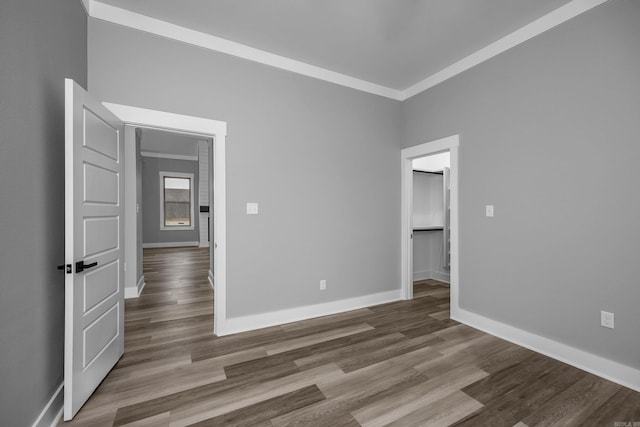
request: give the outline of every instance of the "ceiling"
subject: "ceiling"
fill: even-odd
[[[100,0],[95,2],[113,6],[292,59],[388,88],[402,91],[568,3],[577,3],[582,0],[458,0],[180,0]]]
[[[161,154],[167,156],[175,156],[187,159],[197,160],[198,156],[198,141],[203,140],[205,138],[183,134],[151,129],[141,129],[141,152],[145,155]]]

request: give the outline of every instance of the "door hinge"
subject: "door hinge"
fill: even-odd
[[[72,265],[70,264],[64,264],[57,266],[58,271],[59,270],[65,270],[66,274],[68,274],[72,273]]]

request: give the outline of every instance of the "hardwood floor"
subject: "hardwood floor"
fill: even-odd
[[[208,251],[200,249],[166,249],[144,249],[146,286],[140,298],[126,301],[125,354],[77,416],[68,426],[243,426],[247,425],[268,426],[310,425],[315,426],[401,425],[408,426],[612,426],[617,422],[640,422],[640,394],[562,363],[449,320],[449,290],[446,284],[430,280],[415,283],[414,300],[391,303],[331,316],[219,338],[212,336],[212,292],[208,282]]]

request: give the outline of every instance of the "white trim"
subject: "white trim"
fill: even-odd
[[[226,310],[226,291],[227,287],[226,272],[226,244],[227,240],[226,233],[227,229],[226,222],[226,166],[225,162],[226,154],[226,133],[215,136],[213,143],[213,149],[210,153],[213,165],[213,173],[210,177],[212,184],[209,188],[209,199],[213,206],[213,231],[210,252],[214,268],[213,275],[215,279],[214,314],[214,334],[219,335],[226,330],[227,315]]]
[[[413,281],[417,281],[426,280],[432,279],[447,283],[450,283],[450,274],[434,271],[428,270],[430,271],[422,271],[413,273]]]
[[[212,271],[210,269],[208,272],[208,280],[210,285],[213,290],[215,290],[214,281],[214,276]]]
[[[214,300],[214,334],[219,329],[224,330],[226,319],[226,141],[227,123],[221,121],[117,104],[103,102],[104,105],[126,124],[146,128],[151,128],[183,133],[190,133],[213,139],[213,148],[211,152],[213,171],[213,184],[210,188],[210,200],[213,204],[214,210],[213,224],[215,240],[212,246],[214,250],[210,251],[210,258],[214,266],[214,275],[216,279],[216,296]],[[125,173],[125,184],[136,186],[135,177]],[[137,206],[125,203],[125,211],[135,210]],[[137,233],[126,234],[125,239],[136,239]],[[135,257],[136,253],[131,253],[130,257]],[[125,149],[125,164],[127,151]]]
[[[401,300],[401,295],[400,290],[393,290],[384,292],[330,302],[311,305],[252,315],[231,318],[227,319],[226,329],[222,332],[217,335],[226,335],[304,320],[358,309]]]
[[[401,101],[410,98],[485,61],[494,57],[526,41],[551,29],[601,4],[609,0],[574,0],[566,4],[521,28],[450,65],[436,73],[402,91]]]
[[[124,298],[127,299],[133,299],[138,298],[137,287],[125,287],[124,292]]]
[[[37,419],[32,425],[32,427],[53,427],[57,426],[63,415],[64,403],[64,396],[63,389],[64,383],[61,383],[41,412]]]
[[[73,140],[74,125],[73,114],[67,114],[66,111],[73,109],[74,95],[74,87],[75,83],[69,79],[65,79],[65,230],[65,234],[74,229],[73,216],[66,214],[73,211],[73,183],[72,179],[73,175],[73,149],[72,144],[67,142]],[[72,395],[73,383],[70,379],[70,375],[73,370],[72,358],[65,355],[73,355],[73,335],[67,325],[73,325],[73,315],[72,310],[68,309],[73,303],[72,293],[73,285],[73,275],[69,275],[65,274],[65,312],[64,359],[63,365],[64,379],[64,383],[68,386],[63,388],[64,400],[72,403]],[[72,264],[74,260],[67,258],[68,254],[73,254],[73,239],[65,237],[65,264]],[[66,413],[69,404],[65,402],[63,405]]]
[[[128,125],[159,130],[169,130],[180,133],[209,138],[218,135],[226,135],[227,131],[227,127],[226,122],[156,110],[111,103],[103,102],[103,105],[113,112],[115,115]]]
[[[140,279],[138,281],[137,286],[136,284],[137,290],[137,296],[139,297],[141,294],[146,284],[145,280],[144,279],[144,275],[141,275]]]
[[[401,150],[401,283],[401,291],[403,299],[413,299],[413,241],[411,237],[413,233],[412,215],[413,173],[412,159],[447,151],[450,151],[450,201],[451,215],[450,219],[451,237],[450,284],[450,304],[452,316],[457,312],[459,305],[458,291],[459,287],[459,230],[458,207],[458,187],[459,161],[458,157],[459,141],[459,134],[447,137],[407,148]]]
[[[442,282],[449,283],[450,285],[451,281],[450,274],[434,271],[433,270],[431,279],[437,280]]]
[[[144,275],[141,275],[135,287],[125,287],[124,292],[125,290],[125,299],[127,299],[138,298],[141,294],[146,284],[144,280]]]
[[[196,205],[195,196],[195,174],[189,173],[166,171],[159,171],[160,184],[159,187],[160,209],[160,230],[166,231],[185,230],[195,230],[195,203]],[[190,199],[190,225],[179,226],[165,226],[165,220],[164,210],[165,202],[164,197],[165,193],[164,182],[164,178],[178,178],[189,179]]]
[[[400,101],[407,99],[465,71],[514,47],[567,21],[609,0],[574,0],[543,16],[513,32],[403,90],[388,87],[299,61],[174,24],[93,0],[83,0],[87,14],[91,17],[215,51],[267,65],[365,92]]]
[[[141,156],[146,157],[158,158],[171,159],[181,160],[194,161],[198,161],[198,157],[194,156],[175,154],[160,153],[144,151],[141,151]]]
[[[136,149],[136,131],[134,127],[124,125],[124,159],[131,159],[124,162],[125,174],[124,204],[125,206],[124,218],[125,236],[124,242],[125,282],[124,288],[125,298],[131,298],[132,293],[135,292],[137,282],[138,262],[143,262],[137,258],[138,248],[138,238],[128,239],[127,236],[137,236],[137,227],[139,212],[138,213],[137,187],[136,183],[137,177],[136,170],[137,166]],[[128,177],[133,178],[130,185],[128,181]]]
[[[634,390],[640,392],[640,370],[610,360],[559,342],[500,322],[463,309],[458,309],[456,315],[452,313],[451,318],[485,332],[563,362]]]
[[[430,271],[422,271],[418,272],[413,272],[413,281],[420,281],[425,280],[432,279],[432,272]]]
[[[186,241],[184,242],[161,242],[143,243],[142,248],[164,248],[187,247],[199,247],[199,241]]]
[[[91,17],[193,45],[263,64],[332,83],[400,101],[401,91],[306,63],[211,35],[123,9],[92,0],[90,10]]]
[[[91,16],[91,0],[81,0],[81,2],[86,14],[89,16]]]

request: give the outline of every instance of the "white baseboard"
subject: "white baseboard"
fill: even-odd
[[[148,243],[143,243],[142,248],[161,248],[182,247],[190,247],[194,246],[198,247],[201,243],[198,241],[190,241],[186,242],[170,242]]]
[[[214,282],[214,278],[213,273],[210,269],[208,272],[208,278],[210,285],[213,290],[215,290]]]
[[[141,294],[146,284],[145,280],[144,275],[141,275],[136,286],[137,288],[137,296],[138,298]]]
[[[64,398],[63,387],[64,383],[62,383],[53,394],[49,401],[31,427],[53,427],[57,426],[63,414]]]
[[[423,271],[419,272],[414,272],[413,276],[413,280],[416,281],[432,279],[440,281],[447,283],[450,283],[450,275],[448,274],[435,271]]]
[[[146,284],[144,280],[144,275],[142,275],[139,279],[136,285],[136,287],[125,287],[125,296],[124,294],[125,299],[138,298],[141,294]]]
[[[380,304],[401,300],[401,291],[398,289],[364,296],[300,307],[252,315],[231,318],[227,318],[225,328],[218,336],[231,334],[299,321],[358,309]]]
[[[210,247],[208,240],[207,242],[201,242],[199,245],[200,248],[206,248]]]
[[[431,279],[432,278],[431,273],[431,271],[422,271],[420,272],[414,272],[413,275],[413,281],[418,281]]]
[[[432,279],[447,283],[450,283],[450,274],[439,272],[434,271],[433,273],[432,271]]]
[[[490,334],[514,343],[591,373],[634,390],[640,392],[640,370],[610,360],[576,348],[497,321],[463,309],[458,309],[456,314],[452,313],[451,318],[455,320]]]
[[[124,298],[127,299],[131,299],[136,298],[138,297],[137,288],[133,287],[125,287],[124,292]]]

